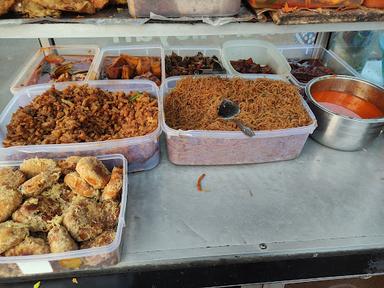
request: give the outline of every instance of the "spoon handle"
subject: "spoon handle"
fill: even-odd
[[[237,119],[232,119],[241,130],[244,134],[250,137],[256,136],[255,135],[255,134],[253,130],[245,125],[241,120]]]

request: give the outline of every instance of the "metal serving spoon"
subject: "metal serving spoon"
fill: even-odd
[[[221,103],[219,107],[218,112],[219,117],[220,117],[225,120],[230,120],[234,122],[241,130],[244,134],[250,137],[256,136],[253,130],[245,125],[241,120],[235,118],[240,112],[240,107],[236,104],[230,100],[226,99],[224,99]]]

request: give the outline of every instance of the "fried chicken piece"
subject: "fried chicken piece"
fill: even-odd
[[[95,189],[91,186],[83,179],[80,176],[77,172],[74,172],[67,174],[64,179],[64,182],[72,191],[78,195],[90,198],[98,198],[99,196],[99,191]]]
[[[49,189],[48,189],[41,194],[41,196],[52,199],[53,200],[59,204],[62,211],[63,211],[67,208],[68,208],[73,199],[76,195],[71,189],[68,189],[65,184],[55,184]]]
[[[132,79],[134,77],[135,73],[135,68],[128,64],[122,67],[121,79]]]
[[[14,189],[10,189],[10,188],[4,186],[0,186],[0,222],[3,222],[7,220],[17,208],[21,205],[22,201],[22,197],[21,193]]]
[[[40,5],[46,8],[56,10],[81,13],[92,14],[96,12],[95,8],[91,2],[87,0],[31,0],[31,1]]]
[[[16,3],[13,8],[14,11],[23,15],[29,18],[33,18],[50,17],[57,18],[61,16],[61,12],[57,10],[53,9],[49,9],[42,6],[37,2],[34,2],[30,0],[17,0]]]
[[[26,239],[16,246],[6,251],[4,255],[7,257],[18,256],[36,255],[49,254],[50,250],[48,245],[44,239],[28,236]]]
[[[156,57],[152,57],[151,60],[151,70],[152,74],[158,78],[161,78],[161,63],[160,58]]]
[[[66,175],[76,170],[76,166],[78,162],[81,158],[80,156],[70,156],[64,160],[60,160],[58,161],[58,165],[61,170],[62,174]]]
[[[106,186],[105,187],[103,191],[101,199],[104,201],[105,200],[118,200],[120,196],[123,184],[123,168],[119,167],[114,167],[112,171],[110,180]]]
[[[129,54],[123,54],[119,57],[122,58],[123,58],[125,62],[125,64],[130,64],[131,66],[136,68],[139,63],[139,61],[141,57],[128,55]]]
[[[0,168],[0,185],[5,186],[12,189],[16,189],[23,183],[27,180],[27,178],[24,173],[19,170],[14,170],[14,169],[10,167],[6,167],[4,168]]]
[[[102,222],[104,226],[104,229],[111,229],[115,228],[118,223],[120,211],[120,207],[119,203],[115,201],[110,200],[108,201],[103,201],[101,205],[102,213],[101,212]]]
[[[73,201],[70,206],[65,212],[63,216],[63,224],[67,229],[71,235],[77,242],[86,241],[95,237],[100,234],[103,230],[103,225],[101,222],[101,209],[99,204],[95,200],[79,196]]]
[[[25,225],[11,221],[6,221],[8,222],[1,223],[0,226],[0,254],[4,253],[6,251],[22,242],[29,234],[28,228]]]
[[[1,1],[0,2],[0,16],[5,14],[8,13],[9,9],[14,5],[15,1],[16,0],[3,0]]]
[[[12,216],[12,219],[16,222],[22,223],[28,226],[31,231],[36,232],[42,231],[43,232],[48,232],[52,228],[55,217],[62,215],[63,211],[60,203],[49,197],[44,197],[40,195],[40,196],[30,198],[25,201],[18,210],[15,211]]]
[[[107,230],[105,231],[95,238],[88,241],[82,243],[80,247],[82,249],[86,249],[100,247],[106,246],[112,243],[114,240],[116,236],[116,232],[113,230]]]
[[[57,162],[51,159],[39,158],[32,158],[30,159],[24,160],[22,164],[20,166],[20,170],[24,173],[30,178],[35,176],[41,173],[42,172],[46,172],[51,171],[57,168]]]
[[[35,176],[22,184],[19,189],[21,193],[25,196],[30,197],[38,196],[40,194],[46,189],[52,186],[57,182],[60,177],[60,171],[57,169],[52,171],[42,172],[36,176]]]
[[[103,163],[95,157],[84,157],[80,159],[76,167],[76,170],[79,174],[81,178],[82,178],[95,189],[101,189],[106,186],[110,179],[110,174],[109,170],[105,167]]]
[[[48,240],[51,252],[54,253],[59,253],[71,251],[79,249],[77,244],[70,235],[66,228],[63,226],[59,225],[52,228],[48,233]]]
[[[145,74],[149,72],[151,72],[151,57],[140,57],[140,58],[136,67],[136,71],[138,76]]]

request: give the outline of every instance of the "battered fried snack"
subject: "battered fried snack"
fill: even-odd
[[[52,171],[42,172],[22,184],[19,189],[22,194],[27,197],[31,197],[36,196],[40,194],[46,189],[50,187],[56,183],[60,177],[60,171],[56,169]]]
[[[87,0],[31,0],[31,1],[40,5],[46,8],[56,10],[81,13],[92,14],[96,12],[95,8],[91,2]]]
[[[123,184],[123,168],[119,167],[114,167],[112,171],[110,180],[105,187],[102,194],[102,200],[118,200],[120,196]]]
[[[63,211],[62,208],[58,202],[51,198],[42,196],[33,197],[28,199],[22,204],[20,208],[13,213],[12,218],[15,222],[23,223],[33,232],[47,232],[51,229],[53,225],[52,220],[57,216],[62,215]]]
[[[0,1],[0,16],[4,14],[8,13],[9,10],[15,2],[15,0],[4,0]]]
[[[1,223],[0,226],[0,254],[4,253],[6,251],[22,242],[29,234],[28,229],[26,226],[19,223],[16,223],[12,221],[6,221],[8,222]]]
[[[120,212],[120,204],[115,201],[109,200],[107,201],[103,201],[101,204],[102,213],[101,214],[102,218],[102,222],[104,226],[104,229],[112,229],[116,227],[117,226]]]
[[[28,236],[26,239],[16,246],[6,251],[4,254],[6,257],[17,256],[38,255],[51,253],[48,245],[44,239]]]
[[[22,164],[20,166],[20,170],[24,173],[30,178],[35,176],[41,173],[42,172],[46,172],[51,171],[57,168],[57,162],[51,159],[37,158],[32,158],[30,159],[24,160]]]
[[[103,230],[103,224],[101,223],[100,206],[95,200],[79,196],[74,200],[69,208],[65,211],[63,219],[63,224],[67,229],[71,235],[75,240],[79,242],[86,241],[95,237],[100,234]]]
[[[62,174],[66,175],[70,173],[75,171],[77,163],[82,158],[79,156],[70,156],[64,160],[60,160],[58,161],[58,165],[61,170]]]
[[[107,168],[106,168],[102,162],[95,157],[84,157],[77,162],[76,170],[82,179],[83,179],[95,189],[101,189],[105,187],[110,180],[111,174]]]
[[[17,0],[15,5],[13,6],[13,10],[18,13],[22,14],[27,17],[31,18],[50,17],[58,18],[61,14],[61,12],[57,10],[47,8],[41,5],[37,2],[34,2],[30,0]]]
[[[8,188],[4,186],[0,186],[0,222],[2,222],[8,219],[17,208],[21,205],[22,201],[22,195],[17,190]]]
[[[88,241],[84,242],[80,245],[80,249],[85,249],[99,247],[107,246],[113,242],[116,236],[116,232],[113,230],[107,230],[105,231],[95,238]]]
[[[79,249],[77,244],[72,238],[65,227],[60,225],[58,226],[54,226],[48,233],[48,240],[51,252],[54,253],[59,253],[71,251]]]
[[[41,196],[52,199],[57,202],[60,206],[62,211],[63,211],[67,208],[68,208],[73,199],[76,195],[74,192],[63,184],[54,184],[52,187],[44,191],[41,195]]]
[[[84,180],[83,180],[77,172],[73,172],[68,174],[67,174],[64,179],[64,183],[69,187],[70,187],[72,191],[78,195],[90,198],[98,198],[99,194],[99,191],[95,189],[91,186]]]
[[[4,168],[0,168],[0,185],[5,186],[12,189],[16,189],[23,183],[27,180],[27,177],[19,170],[14,170],[14,169],[10,167],[6,167]]]

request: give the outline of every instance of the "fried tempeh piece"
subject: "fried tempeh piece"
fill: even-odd
[[[95,200],[79,196],[73,200],[70,207],[66,210],[63,216],[63,224],[67,229],[73,238],[77,241],[86,241],[95,237],[100,234],[103,230],[103,225],[101,222],[101,209],[99,204]]]
[[[77,162],[76,170],[82,178],[95,189],[101,189],[106,186],[110,179],[110,173],[103,163],[95,157],[84,157]]]
[[[107,246],[113,242],[116,236],[116,232],[113,230],[107,230],[105,231],[95,238],[88,241],[82,243],[80,247],[81,249],[85,249],[99,247]]]
[[[25,225],[11,221],[6,221],[8,222],[1,223],[0,226],[0,254],[4,253],[6,251],[22,242],[29,234],[28,228]]]
[[[48,233],[48,240],[51,252],[54,253],[59,253],[71,251],[79,249],[77,244],[70,235],[66,228],[64,226],[58,225],[59,226],[54,226]]]
[[[74,172],[67,174],[64,179],[64,183],[69,187],[70,187],[73,192],[81,196],[92,198],[94,197],[97,198],[99,197],[99,191],[95,189],[91,186],[83,179],[80,176],[77,172]]]
[[[24,160],[22,164],[20,166],[20,170],[24,173],[30,178],[35,176],[43,172],[47,172],[53,170],[57,168],[57,162],[51,159],[39,158],[32,158],[30,159]]]
[[[102,194],[102,200],[118,200],[120,196],[123,184],[123,168],[119,167],[114,167],[112,171],[111,177],[109,182],[108,183],[105,187]]]
[[[120,213],[120,204],[115,201],[109,200],[107,201],[103,201],[101,204],[101,216],[102,222],[104,226],[104,229],[112,229],[116,227],[117,226]]]
[[[26,239],[16,246],[6,251],[4,255],[7,257],[16,256],[38,255],[45,254],[49,254],[50,250],[48,245],[44,239],[28,236]]]
[[[30,197],[38,196],[40,194],[46,189],[50,187],[56,183],[60,177],[60,172],[57,168],[56,170],[43,172],[35,176],[22,184],[19,189],[21,193],[25,196]]]
[[[58,161],[58,165],[61,170],[62,174],[66,175],[76,170],[76,166],[78,162],[82,157],[78,156],[70,156],[64,160],[60,160]]]
[[[23,183],[27,180],[27,178],[24,173],[19,170],[14,170],[14,169],[10,167],[6,167],[4,168],[0,168],[0,185],[5,186],[12,189],[16,189]]]
[[[2,222],[8,219],[12,214],[22,203],[22,197],[21,193],[14,189],[10,189],[10,188],[4,186],[0,186],[0,222]]]

